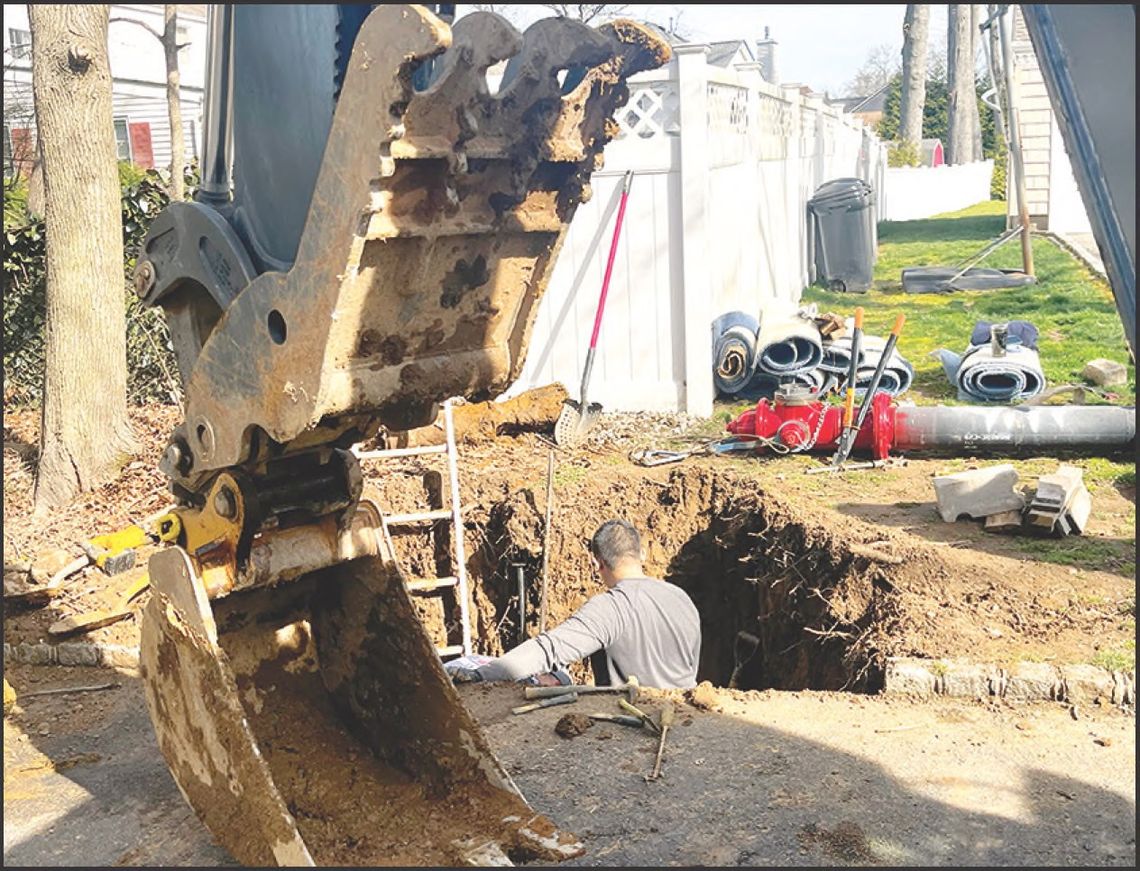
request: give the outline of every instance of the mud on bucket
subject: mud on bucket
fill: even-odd
[[[248,865],[421,865],[498,864],[531,859],[559,860],[581,854],[582,845],[530,808],[491,751],[479,727],[461,703],[416,615],[395,562],[373,555],[309,573],[282,585],[238,592],[211,602],[185,551],[175,546],[151,558],[152,595],[141,628],[141,671],[157,740],[181,791],[214,836],[238,861]]]

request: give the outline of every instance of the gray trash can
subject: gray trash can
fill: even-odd
[[[871,288],[874,263],[877,258],[877,233],[874,191],[859,178],[841,178],[829,181],[820,186],[807,204],[812,226],[810,237],[813,243],[816,282],[837,292],[865,292]]]

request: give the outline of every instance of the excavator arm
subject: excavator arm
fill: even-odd
[[[458,698],[411,604],[376,505],[361,499],[362,478],[350,447],[385,426],[398,430],[428,423],[447,396],[481,400],[499,395],[520,374],[536,310],[576,207],[590,196],[589,180],[616,128],[612,114],[628,97],[626,77],[668,61],[669,46],[649,30],[624,20],[595,29],[559,18],[539,21],[522,34],[494,13],[473,13],[450,26],[422,5],[381,5],[363,16],[360,7],[214,7],[203,191],[197,202],[173,204],[155,219],[140,253],[135,288],[146,302],[165,309],[185,387],[184,422],[173,432],[161,464],[180,503],[169,524],[174,540],[150,565],[152,594],[142,625],[141,666],[158,742],[184,795],[221,843],[243,864],[449,864],[574,856],[582,847],[528,807]],[[488,92],[486,70],[509,59],[499,92]],[[281,131],[256,149],[258,126]],[[232,135],[234,191],[227,189]]]

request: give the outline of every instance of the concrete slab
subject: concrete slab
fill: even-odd
[[[940,514],[945,522],[953,522],[963,515],[978,519],[1005,512],[1023,509],[1025,501],[1022,495],[1014,490],[1019,475],[1011,464],[1006,463],[933,478],[933,484]]]

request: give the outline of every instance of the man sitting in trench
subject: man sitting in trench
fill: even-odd
[[[593,564],[607,590],[589,599],[575,614],[558,626],[527,641],[502,656],[474,669],[448,669],[455,681],[497,681],[520,680],[557,671],[569,664],[590,656],[596,685],[621,685],[633,674],[642,686],[666,689],[695,687],[701,642],[699,613],[688,595],[680,588],[662,580],[647,577],[643,569],[644,552],[635,526],[616,518],[601,524],[588,544]]]

